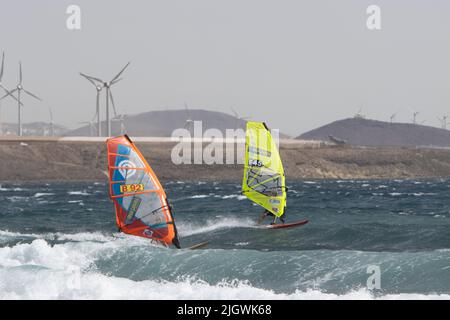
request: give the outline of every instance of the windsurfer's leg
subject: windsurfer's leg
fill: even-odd
[[[285,221],[285,213],[283,213],[283,214],[280,218],[280,220],[284,225]]]
[[[276,220],[277,218],[278,217],[274,216],[273,220],[271,224],[271,225],[275,225],[276,224]]]
[[[264,220],[266,218],[267,214],[268,213],[264,212],[260,215],[259,221],[258,219],[258,224],[261,224]]]

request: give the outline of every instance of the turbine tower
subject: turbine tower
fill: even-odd
[[[109,81],[107,82],[95,77],[90,76],[82,73],[79,73],[84,77],[90,79],[99,83],[106,89],[106,126],[107,136],[110,137],[111,135],[111,121],[109,113],[109,103],[110,99],[113,107],[114,115],[115,116],[117,116],[114,101],[111,90],[111,86],[122,80],[120,77],[125,70],[130,64],[130,62],[128,62],[116,76]]]
[[[418,112],[413,112],[413,124],[417,124],[417,120],[416,122],[417,119],[417,115],[420,113]]]
[[[391,115],[390,118],[390,123],[392,124],[395,120],[397,113],[395,113]]]
[[[187,104],[186,102],[184,103],[186,114],[186,118],[184,128],[189,130],[190,133],[193,126],[194,122],[192,119],[191,120],[189,109]]]
[[[122,114],[115,116],[112,120],[112,121],[116,121],[120,123],[120,134],[122,135],[126,133],[125,119],[127,118],[127,115],[123,114]]]
[[[53,115],[51,107],[47,108],[49,109],[50,123],[50,136],[54,136],[54,126]]]
[[[40,101],[42,101],[42,99],[37,96],[24,88],[22,82],[23,78],[21,61],[20,63],[19,61],[19,82],[16,87],[16,88],[9,92],[4,96],[0,99],[2,99],[9,95],[17,91],[17,99],[16,99],[18,103],[18,136],[22,136],[22,132],[21,113],[21,106],[24,106],[21,102],[21,97],[22,91],[23,91],[30,96]]]
[[[18,99],[7,89],[3,86],[2,81],[4,73],[5,58],[5,54],[3,51],[2,56],[2,60],[0,70],[0,87],[6,94],[5,96],[1,98],[0,99],[0,135],[4,134],[3,133],[2,123],[1,114],[2,105],[1,104],[4,97],[9,96],[11,97],[15,100],[18,101]]]
[[[441,123],[441,128],[446,130],[447,128],[448,121],[447,123],[448,116],[447,115],[443,115],[442,118],[437,117],[439,118],[438,119]]]
[[[96,89],[97,94],[96,95],[96,112],[94,118],[95,119],[97,119],[97,136],[101,138],[101,127],[100,108],[100,95],[103,88],[103,86],[94,82],[91,78],[81,73],[79,74],[82,76],[90,82]],[[92,124],[92,121],[88,122],[84,122],[87,123]],[[92,132],[91,135],[92,137]]]

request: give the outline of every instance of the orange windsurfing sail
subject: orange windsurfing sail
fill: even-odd
[[[109,189],[110,197],[114,203],[116,214],[116,222],[120,230],[125,233],[147,238],[164,243],[168,245],[172,244],[178,248],[180,247],[175,224],[167,198],[164,190],[155,174],[143,156],[127,135],[118,137],[107,139],[109,182]]]

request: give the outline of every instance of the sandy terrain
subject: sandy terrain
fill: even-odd
[[[285,168],[287,179],[360,179],[450,177],[450,150],[442,149],[392,148],[339,148],[325,143],[288,140],[281,140],[280,150]],[[8,139],[0,139],[0,181],[106,181],[106,147],[103,138],[85,138],[81,140],[76,138],[54,139],[32,138],[23,139],[12,138]],[[170,141],[170,138],[136,138],[136,143],[161,180],[230,180],[238,182],[242,179],[242,164],[213,164],[185,164],[175,165],[171,160],[172,148],[179,143]],[[242,163],[243,144],[241,140],[234,149],[238,160]],[[210,142],[202,144],[206,147]]]

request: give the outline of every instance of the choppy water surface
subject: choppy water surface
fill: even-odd
[[[302,227],[282,230],[263,230],[256,227],[255,221],[262,210],[240,195],[240,184],[206,182],[163,182],[173,208],[181,243],[184,247],[206,240],[211,241],[207,249],[193,251],[160,248],[143,239],[117,233],[112,204],[108,197],[106,184],[98,183],[31,184],[1,184],[0,192],[0,298],[37,298],[198,299],[227,299],[386,298],[450,298],[450,180],[397,181],[289,181],[287,221],[309,218],[310,223]],[[381,273],[381,289],[374,295],[366,290],[367,266],[379,266]]]

